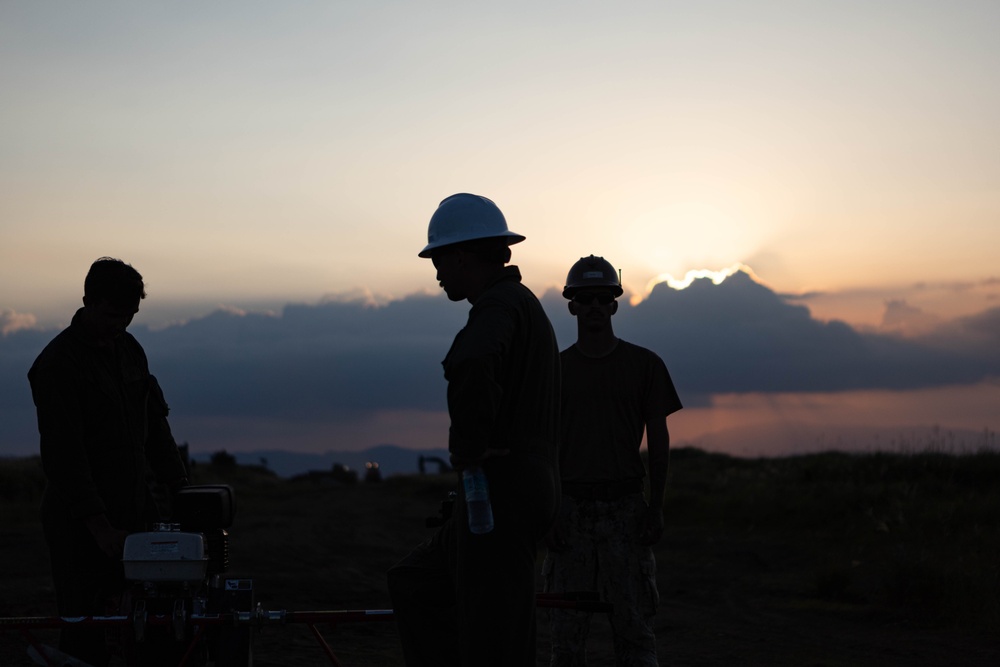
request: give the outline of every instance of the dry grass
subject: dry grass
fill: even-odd
[[[867,665],[1000,664],[1000,586],[996,554],[1000,553],[1000,455],[985,452],[953,455],[936,452],[851,454],[831,453],[776,459],[741,459],[682,448],[672,453],[665,538],[657,550],[663,604],[656,620],[663,662],[678,665]],[[237,520],[232,529],[232,572],[253,578],[258,602],[270,609],[305,610],[389,607],[384,572],[429,532],[423,521],[434,514],[454,482],[449,476],[394,477],[380,484],[335,485],[284,481],[255,468],[216,470],[204,465],[196,470],[196,483],[229,482],[237,490]],[[0,616],[48,615],[54,612],[48,578],[48,560],[36,514],[42,483],[37,458],[0,463]],[[345,666],[400,665],[401,659],[392,623],[344,626],[324,632]],[[305,627],[265,627],[255,641],[256,665],[329,665]],[[0,633],[0,665],[28,664],[24,643],[15,633]],[[594,620],[591,664],[607,664],[611,654],[607,622]],[[547,622],[541,613],[539,665],[546,664]]]

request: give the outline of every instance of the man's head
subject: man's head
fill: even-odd
[[[510,231],[502,212],[490,199],[476,195],[461,193],[444,199],[431,218],[428,228],[428,244],[419,252],[420,257],[431,259],[437,272],[437,279],[451,301],[474,299],[490,277],[511,260],[510,245],[523,241],[525,237]]]
[[[123,333],[139,308],[139,302],[146,296],[142,276],[134,268],[120,260],[104,256],[92,264],[85,280],[83,301],[85,308],[87,325],[98,340],[109,340]]]
[[[459,301],[475,297],[484,285],[485,281],[510,261],[511,253],[507,240],[501,238],[491,237],[442,246],[431,251],[430,257],[436,270],[436,278],[450,300]]]
[[[108,301],[114,305],[125,307],[138,304],[141,299],[145,298],[144,284],[142,276],[130,265],[119,259],[107,257],[101,257],[93,263],[85,279],[84,292],[85,303],[89,300],[95,303],[104,300]]]
[[[615,299],[623,293],[618,272],[602,257],[591,255],[577,261],[569,270],[562,295],[569,300],[568,306],[570,313],[596,325],[604,321],[617,312],[618,303]]]

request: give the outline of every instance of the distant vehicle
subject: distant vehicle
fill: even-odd
[[[451,467],[446,461],[439,457],[433,456],[425,456],[421,455],[418,460],[418,466],[420,474],[427,474],[425,463],[436,463],[438,466],[438,473],[441,474],[451,471]]]

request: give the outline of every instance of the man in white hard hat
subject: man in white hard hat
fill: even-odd
[[[652,622],[658,602],[655,561],[651,546],[662,538],[664,501],[669,449],[667,417],[682,407],[664,362],[654,352],[617,338],[611,322],[622,290],[617,272],[607,260],[593,255],[578,260],[569,271],[563,296],[569,300],[569,311],[577,320],[577,342],[561,353],[562,383],[560,458],[562,497],[559,518],[547,540],[549,549],[543,568],[546,591],[557,592],[598,589],[601,599],[614,604],[610,617],[617,667],[650,667],[658,664]],[[574,667],[586,665],[586,641],[591,615],[581,611],[552,609],[551,667]],[[647,440],[649,468],[649,502],[642,498],[646,471],[639,451],[644,432]]]
[[[458,333],[443,362],[450,419],[449,450],[456,469],[481,465],[488,479],[495,527],[482,535],[470,531],[464,491],[459,493],[452,515],[428,542],[422,544],[388,572],[389,586],[407,665],[484,667],[535,665],[535,564],[537,546],[554,521],[558,499],[557,452],[560,373],[557,344],[551,325],[536,297],[522,284],[518,267],[505,265],[510,261],[510,246],[525,238],[509,230],[501,210],[488,198],[462,193],[443,200],[428,224],[428,243],[418,255],[432,260],[442,289],[452,301],[466,300],[472,305],[466,326]]]

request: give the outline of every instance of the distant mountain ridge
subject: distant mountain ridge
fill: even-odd
[[[679,438],[671,448],[694,447],[708,451],[716,451],[739,457],[778,457],[807,454],[823,451],[914,453],[933,451],[954,454],[969,453],[982,450],[994,450],[998,447],[997,434],[989,430],[954,429],[935,426],[886,427],[858,426],[829,427],[790,422],[777,427],[756,425],[727,429],[692,439]],[[300,452],[271,449],[231,453],[241,465],[263,465],[285,479],[312,471],[331,471],[334,464],[341,464],[363,475],[366,462],[378,462],[383,476],[418,473],[420,456],[448,461],[448,452],[445,448],[420,450],[389,444],[382,444],[359,451]],[[210,461],[211,453],[197,452],[191,456],[199,465]],[[427,473],[437,473],[440,465],[428,459],[425,464]]]
[[[421,456],[429,458],[436,457],[448,462],[448,453],[447,449],[417,450],[390,444],[381,444],[359,451],[348,451],[302,452],[271,449],[242,452],[229,452],[240,465],[261,465],[285,478],[313,471],[330,471],[335,464],[341,464],[363,475],[366,462],[377,462],[383,476],[398,474],[415,474],[419,472],[419,460]],[[212,453],[196,452],[190,456],[198,464],[208,463]],[[439,469],[439,464],[428,461],[426,465],[427,472],[436,473]]]

